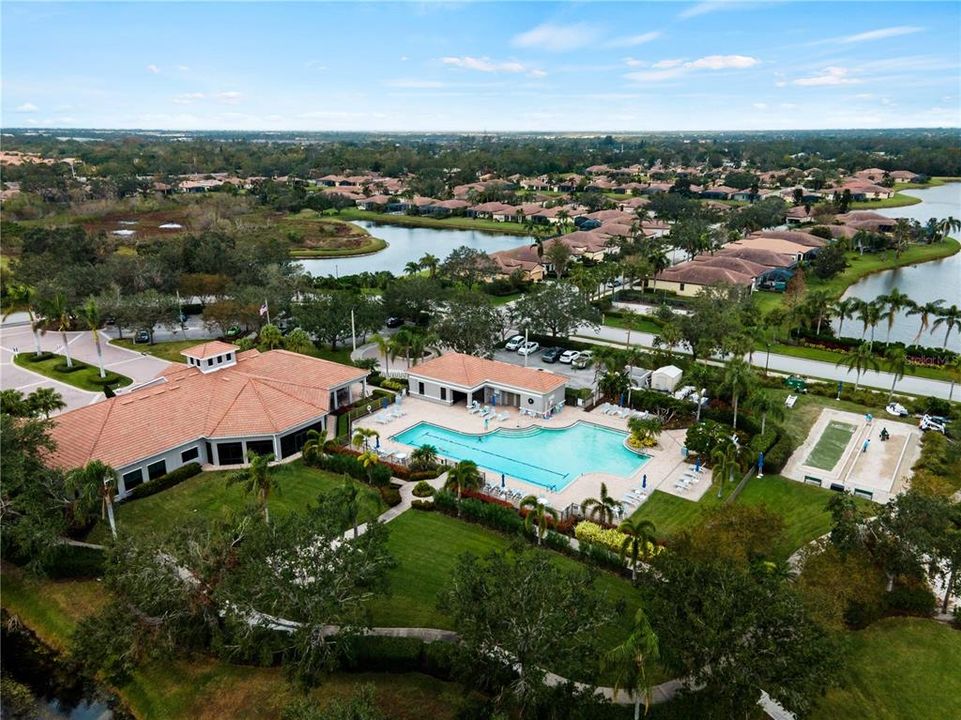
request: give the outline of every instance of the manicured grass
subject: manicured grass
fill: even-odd
[[[116,509],[116,519],[118,526],[141,533],[152,531],[167,531],[191,517],[218,518],[229,512],[239,510],[250,500],[240,485],[227,485],[228,470],[202,473],[162,492],[140,499],[119,503]],[[272,468],[280,490],[271,494],[269,504],[271,515],[275,517],[288,513],[301,511],[316,500],[318,495],[344,483],[344,477],[309,467],[298,461]],[[369,486],[351,480],[360,490],[360,521],[364,522],[381,514],[386,508],[378,492]],[[106,537],[107,530],[102,523],[96,526],[89,536],[92,543]]]
[[[897,258],[893,252],[870,253],[862,255],[856,252],[849,252],[846,256],[849,267],[834,277],[827,280],[818,279],[811,273],[806,274],[807,291],[818,290],[825,290],[835,298],[840,297],[849,286],[868,275],[888,269],[921,263],[950,256],[958,252],[961,246],[957,240],[950,238],[943,242],[930,245],[911,245]],[[756,305],[765,313],[781,305],[783,300],[783,293],[760,292],[755,294]]]
[[[649,520],[654,523],[658,538],[663,539],[697,525],[707,510],[720,505],[722,501],[718,499],[716,489],[710,487],[700,501],[695,502],[664,492],[655,490],[646,502],[641,505],[631,516],[635,519]],[[732,488],[729,482],[725,491],[729,493]]]
[[[893,197],[884,199],[850,202],[849,209],[854,210],[884,208],[893,208],[913,205],[921,203],[922,199],[906,195],[897,191]]]
[[[629,329],[633,332],[644,332],[654,334],[659,334],[662,328],[660,324],[650,318],[643,316],[639,316],[628,329],[628,324],[623,315],[617,314],[605,313],[603,318],[605,326],[614,327],[626,330]]]
[[[771,353],[831,363],[836,365],[840,361],[850,357],[848,353],[821,348],[802,346],[789,345],[782,343],[771,345]],[[936,367],[920,366],[909,366],[910,370],[905,375],[932,379],[950,381],[951,377],[947,371]],[[767,349],[759,345],[757,349],[763,359]],[[886,370],[883,358],[879,356],[878,360],[882,371]]]
[[[104,392],[104,385],[95,381],[100,380],[99,367],[72,359],[73,366],[78,369],[71,372],[63,372],[57,367],[66,363],[66,357],[60,354],[38,362],[31,362],[35,354],[28,352],[23,352],[16,355],[14,359],[16,365],[44,376],[87,391],[96,392]],[[116,382],[112,382],[111,386],[115,388],[129,385],[133,382],[129,377],[107,370],[107,377],[116,377]]]
[[[322,218],[316,211],[304,210],[297,214],[281,219],[278,224],[291,240],[291,256],[297,258],[344,257],[369,254],[380,251],[387,247],[386,241],[372,236],[364,229],[351,223],[329,218]]]
[[[386,224],[429,228],[442,229],[456,229],[477,230],[504,234],[524,236],[529,235],[523,225],[515,222],[497,222],[497,221],[454,216],[446,218],[434,218],[421,216],[399,215],[373,212],[357,209],[348,208],[339,212],[337,217],[347,220],[364,220]]]
[[[481,557],[493,550],[502,550],[511,546],[511,539],[504,535],[439,513],[410,510],[389,523],[389,547],[398,564],[390,572],[391,597],[371,603],[374,626],[428,627],[451,628],[451,620],[437,608],[438,595],[446,585],[459,557],[467,551]],[[614,602],[624,601],[626,610],[615,618],[604,632],[605,641],[615,642],[629,630],[631,617],[638,604],[637,593],[628,581],[606,572],[599,572],[596,586]],[[579,562],[551,551],[550,556],[560,569],[569,570],[584,567]]]
[[[129,338],[111,340],[111,344],[130,350],[150,355],[172,362],[185,363],[185,358],[179,353],[183,350],[208,341],[204,339],[182,340],[158,342],[151,344],[137,344]]]
[[[922,718],[961,718],[961,632],[934,621],[915,618],[886,618],[865,629],[846,635],[851,650],[842,676],[838,678],[843,684],[840,688],[831,689],[818,703],[812,717],[816,720],[834,720],[838,718],[870,718],[874,720],[914,720]]]
[[[831,420],[828,425],[806,459],[804,464],[824,470],[832,470],[840,459],[856,429],[855,425]]]

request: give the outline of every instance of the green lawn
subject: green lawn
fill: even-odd
[[[855,210],[900,207],[914,205],[923,201],[919,198],[913,197],[898,192],[891,198],[851,202],[848,209]]]
[[[812,716],[815,720],[834,720],[840,718],[870,718],[874,720],[907,720],[960,718],[961,711],[961,632],[934,621],[915,618],[886,618],[865,629],[846,635],[850,648],[848,662],[838,680],[843,683],[842,687],[829,690],[818,704]]]
[[[386,241],[370,235],[365,229],[353,224],[330,218],[325,218],[315,211],[303,210],[299,213],[283,218],[277,224],[292,242],[291,256],[297,258],[347,257],[375,253],[387,247]]]
[[[686,529],[693,527],[699,523],[703,515],[708,509],[719,506],[722,501],[717,499],[717,489],[709,489],[699,502],[695,502],[664,492],[655,490],[646,502],[641,505],[631,516],[635,519],[649,520],[654,523],[659,538],[663,539]],[[728,487],[725,491],[729,492],[733,487]]]
[[[170,362],[185,363],[185,358],[179,353],[183,350],[208,341],[204,339],[198,339],[157,342],[153,344],[137,344],[129,338],[111,340],[111,344],[130,350],[154,356]]]
[[[831,420],[805,461],[806,465],[829,471],[833,469],[840,459],[856,429],[855,425]]]
[[[187,518],[199,515],[206,518],[214,518],[242,508],[248,499],[240,485],[227,486],[226,479],[230,472],[215,471],[202,473],[162,492],[147,497],[118,504],[116,511],[117,525],[128,529],[132,527],[138,532],[168,530]],[[269,501],[270,512],[274,516],[300,511],[315,500],[318,494],[328,491],[344,482],[343,476],[307,467],[300,460],[271,469],[278,481],[279,491],[272,494]],[[374,518],[387,509],[376,489],[352,480],[360,490],[360,518],[362,522]],[[105,537],[107,531],[102,523],[96,526],[89,536],[92,543]]]
[[[829,280],[820,280],[811,273],[806,274],[807,290],[825,290],[835,297],[840,297],[848,287],[865,276],[888,269],[925,262],[953,255],[961,249],[961,244],[952,237],[943,242],[930,245],[912,245],[897,259],[893,253],[884,252],[861,255],[855,251],[847,253],[848,268]],[[783,293],[762,292],[754,294],[758,308],[766,313],[782,304]]]
[[[831,363],[836,366],[839,361],[849,358],[849,353],[820,348],[790,345],[782,343],[771,345],[771,353]],[[940,368],[924,366],[909,366],[909,371],[905,375],[932,379],[950,381],[951,377],[949,372]],[[756,357],[765,358],[766,348],[758,344]],[[883,358],[878,357],[882,371],[886,370]]]
[[[645,316],[640,316],[631,324],[630,329],[623,315],[619,314],[605,313],[603,317],[604,325],[627,330],[650,333],[655,335],[660,333],[662,328],[658,322]]]
[[[31,362],[34,354],[30,352],[22,352],[15,356],[14,361],[16,365],[44,376],[87,391],[96,392],[104,392],[104,385],[97,382],[100,378],[99,367],[72,359],[73,366],[78,369],[71,372],[63,372],[57,367],[66,363],[66,356],[59,355],[37,362]],[[133,382],[129,377],[107,370],[107,376],[117,380],[110,385],[115,388],[129,385]]]
[[[420,216],[400,215],[373,212],[357,209],[348,208],[339,212],[336,217],[347,220],[365,220],[384,224],[443,229],[459,229],[476,230],[523,236],[529,235],[527,231],[522,224],[514,222],[497,222],[497,221],[454,216],[446,218],[436,218]]]

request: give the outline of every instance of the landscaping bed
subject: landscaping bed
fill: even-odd
[[[32,352],[22,352],[15,356],[14,361],[16,365],[44,376],[87,391],[96,392],[103,392],[107,386],[114,388],[128,386],[134,381],[130,378],[108,370],[105,378],[101,378],[98,367],[73,359],[73,368],[67,368],[65,356],[49,353],[44,353],[44,359],[34,362],[35,357]]]

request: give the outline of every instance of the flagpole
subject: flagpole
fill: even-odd
[[[270,316],[269,311],[269,307],[266,297],[265,300],[264,306],[266,310],[266,312],[267,324],[271,324]]]
[[[352,344],[352,348],[356,353],[357,347],[356,341],[355,318],[354,309],[351,307],[351,324]]]

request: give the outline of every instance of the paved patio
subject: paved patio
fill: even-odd
[[[711,470],[704,469],[687,490],[675,486],[685,475],[693,472],[693,466],[684,462],[682,451],[685,430],[668,430],[661,434],[658,446],[649,450],[650,459],[628,477],[602,473],[586,473],[572,481],[564,489],[554,492],[514,477],[506,477],[506,487],[522,494],[547,498],[548,504],[561,511],[572,504],[578,505],[586,498],[599,496],[601,482],[607,484],[609,494],[625,503],[625,512],[629,513],[647,498],[656,489],[693,501],[698,501],[711,485]],[[377,414],[356,421],[354,426],[375,429],[380,435],[381,452],[409,455],[411,447],[394,441],[392,437],[421,422],[430,422],[452,430],[476,434],[485,432],[484,420],[468,413],[464,405],[449,406],[407,397],[400,406],[404,415],[382,423],[375,419]],[[547,420],[522,415],[514,408],[498,408],[499,413],[507,413],[506,421],[490,420],[486,432],[495,432],[499,427],[514,428],[542,427],[562,429],[582,420],[627,433],[627,419],[606,415],[597,410],[588,413],[579,408],[567,407]],[[483,467],[488,483],[500,486],[500,474]],[[641,487],[644,474],[647,478],[646,490]]]

